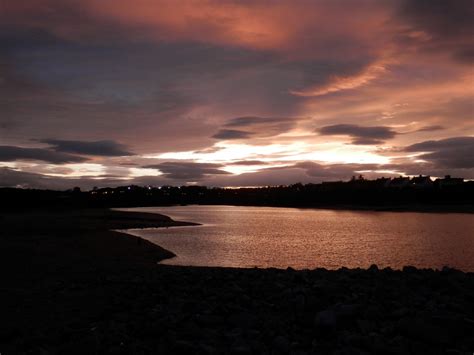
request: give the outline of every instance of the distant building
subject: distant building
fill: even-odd
[[[345,182],[341,181],[323,181],[321,184],[321,189],[324,191],[328,191],[335,190],[341,187],[342,186],[344,186]]]
[[[401,177],[394,178],[386,182],[386,187],[393,188],[403,188],[409,186],[410,182],[410,178],[409,177],[405,177],[399,176]]]
[[[322,181],[321,185],[328,185],[326,186],[333,185],[339,185],[344,184],[344,181]]]
[[[379,187],[387,187],[391,180],[390,178],[380,177],[382,178],[377,178],[375,181],[375,185]]]
[[[410,181],[413,187],[418,188],[424,189],[429,188],[433,188],[434,184],[430,177],[431,176],[424,176],[420,175],[417,177],[415,177],[410,180],[412,181]]]
[[[446,175],[444,179],[437,179],[435,182],[439,188],[454,186],[462,185],[464,183],[464,179],[462,178],[453,178],[449,175]]]

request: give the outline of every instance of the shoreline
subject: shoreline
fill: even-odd
[[[0,214],[1,228],[0,268],[3,298],[0,308],[3,320],[0,326],[0,351],[7,353],[83,354],[114,353],[285,354],[338,353],[441,354],[446,352],[469,353],[474,349],[474,340],[468,336],[474,332],[474,274],[451,269],[435,270],[408,267],[402,270],[379,269],[374,266],[368,269],[309,270],[190,267],[161,265],[156,261],[171,257],[172,253],[143,239],[125,233],[113,232],[112,228],[154,227],[191,224],[157,214],[103,210],[45,211]]]

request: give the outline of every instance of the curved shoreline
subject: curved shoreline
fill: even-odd
[[[191,227],[196,226],[200,226],[203,224],[192,222],[176,221],[165,215],[160,214],[156,213],[146,213],[149,214],[154,214],[167,217],[171,219],[172,224],[168,225],[157,225],[153,226],[139,227],[135,226],[131,228],[121,229],[111,229],[110,232],[118,233],[125,236],[133,239],[134,237],[137,241],[137,243],[141,243],[141,242],[149,244],[152,247],[156,247],[160,248],[163,252],[162,258],[157,260],[157,264],[161,263],[164,260],[173,258],[178,256],[174,252],[165,248],[158,244],[152,242],[146,239],[139,235],[133,233],[130,231],[135,230],[157,229],[166,228]],[[133,212],[132,210],[128,212]],[[136,213],[141,213],[140,211]]]

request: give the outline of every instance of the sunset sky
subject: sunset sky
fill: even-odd
[[[3,0],[0,5],[0,186],[68,189],[76,185],[88,190],[94,186],[204,184],[210,186],[252,186],[346,180],[356,173],[371,177],[426,174],[435,177],[447,175],[474,179],[474,0],[418,0],[236,1],[80,0]]]

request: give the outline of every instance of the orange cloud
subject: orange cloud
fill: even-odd
[[[385,64],[381,63],[374,63],[365,68],[361,73],[351,76],[342,77],[340,76],[334,76],[330,82],[324,86],[312,87],[301,90],[292,90],[290,91],[293,95],[308,97],[315,96],[319,96],[344,90],[354,89],[367,84],[384,74],[387,70]]]
[[[22,25],[26,27],[37,27],[46,29],[58,36],[69,39],[96,39],[98,35],[113,36],[115,30],[124,38],[130,36],[133,40],[154,39],[161,41],[194,41],[219,45],[227,45],[260,50],[269,50],[283,52],[293,56],[324,54],[324,56],[339,55],[341,50],[351,43],[357,48],[359,42],[371,37],[374,49],[383,42],[373,40],[377,33],[376,29],[388,21],[391,13],[391,6],[370,0],[361,1],[348,12],[346,1],[305,1],[291,2],[191,0],[187,1],[159,0],[90,0],[72,1],[67,8],[61,0],[41,0],[24,4],[16,2],[4,6],[0,19],[5,24]],[[342,38],[351,38],[346,43]],[[347,51],[346,56],[351,55],[352,51]]]

